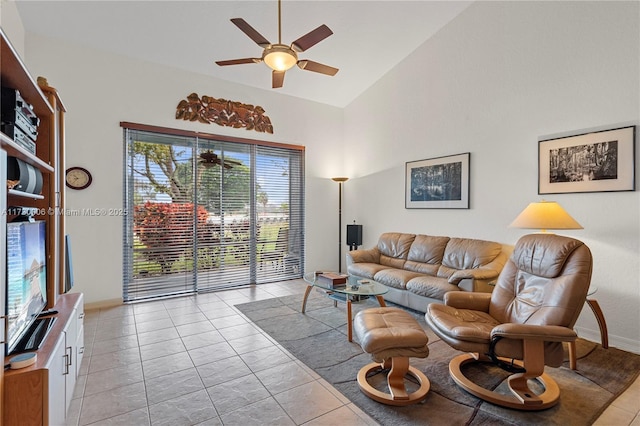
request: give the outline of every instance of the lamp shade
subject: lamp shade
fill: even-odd
[[[551,201],[531,202],[516,218],[508,227],[531,229],[539,229],[543,232],[549,229],[583,229],[583,227],[562,208],[557,202]]]

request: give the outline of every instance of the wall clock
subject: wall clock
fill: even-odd
[[[87,188],[92,182],[92,177],[91,173],[87,170],[81,167],[71,167],[66,170],[66,186],[72,189],[79,190]]]

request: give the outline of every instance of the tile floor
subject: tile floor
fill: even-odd
[[[297,360],[236,310],[234,305],[251,301],[302,293],[307,286],[300,280],[136,304],[97,310],[87,310],[85,320],[85,355],[69,411],[67,425],[170,425],[174,426],[189,425],[373,425],[377,424],[315,373]],[[640,399],[640,379],[598,419],[597,425],[627,425],[640,426],[640,416],[637,406]]]

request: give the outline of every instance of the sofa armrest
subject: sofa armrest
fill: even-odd
[[[458,285],[463,279],[482,280],[492,280],[497,278],[500,274],[500,270],[496,270],[492,268],[484,267],[473,269],[456,270],[448,279],[448,282],[452,284]]]
[[[360,249],[347,252],[346,257],[347,265],[355,263],[380,263],[380,253],[376,246],[376,248],[366,249]]]
[[[452,284],[459,285],[461,280],[484,280],[485,284],[497,278],[504,267],[508,258],[513,250],[512,246],[502,244],[502,250],[498,256],[490,262],[478,268],[470,269],[464,269],[458,270],[449,276],[448,282]],[[472,291],[476,291],[474,284]]]
[[[491,298],[491,294],[487,293],[467,292],[452,291],[445,293],[443,300],[444,304],[458,309],[466,309],[484,312],[488,312]]]
[[[492,279],[463,279],[457,284],[459,289],[463,291],[470,292],[477,292],[492,293],[495,287],[497,281],[497,277]]]

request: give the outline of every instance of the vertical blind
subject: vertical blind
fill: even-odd
[[[289,148],[285,145],[217,139],[212,135],[192,134],[178,131],[139,129],[124,125],[124,204],[128,213],[124,220],[124,238],[123,297],[126,302],[213,290],[235,286],[264,283],[302,277],[304,260],[304,150],[299,147]]]

